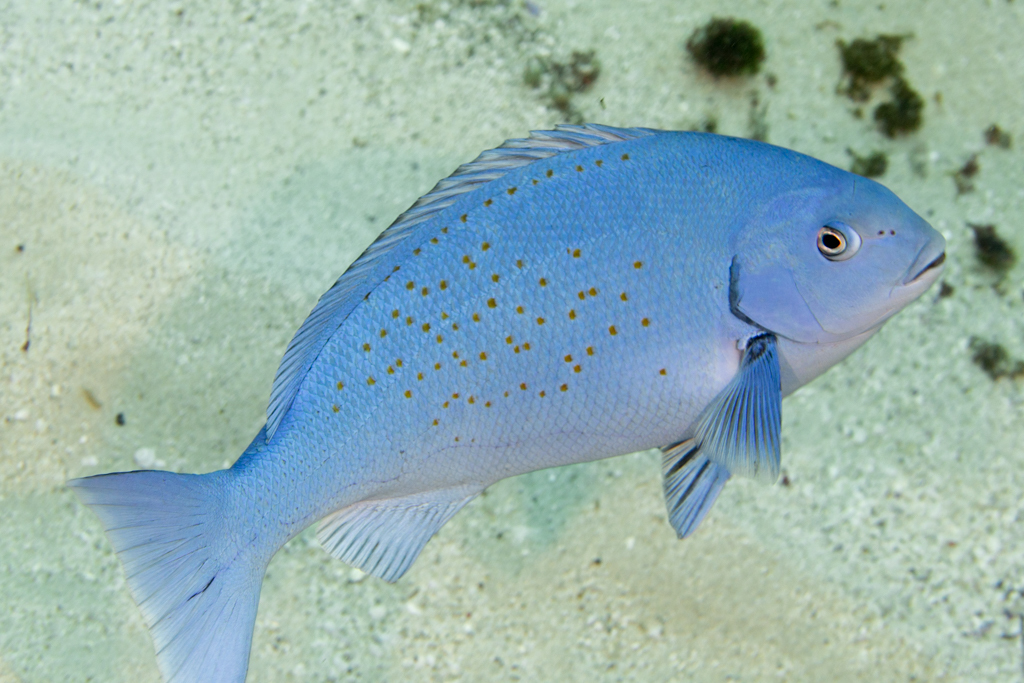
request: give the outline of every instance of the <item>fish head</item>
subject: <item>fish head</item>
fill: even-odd
[[[885,321],[926,291],[941,276],[945,255],[945,240],[940,234],[883,185],[838,170],[829,181],[784,192],[767,202],[737,234],[731,270],[730,307],[734,315],[780,337],[781,355],[791,357],[801,385],[852,351],[878,330]]]

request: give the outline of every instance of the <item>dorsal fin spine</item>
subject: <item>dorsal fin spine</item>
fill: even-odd
[[[294,400],[302,380],[331,336],[364,298],[390,273],[393,262],[384,258],[404,244],[410,252],[415,246],[415,226],[428,220],[456,202],[459,197],[514,170],[557,155],[581,149],[654,135],[662,131],[639,128],[624,129],[594,124],[580,125],[559,125],[552,131],[532,131],[529,138],[508,140],[499,147],[482,153],[473,161],[462,165],[404,212],[383,232],[322,296],[289,344],[275,377],[267,413],[266,438],[269,443]]]

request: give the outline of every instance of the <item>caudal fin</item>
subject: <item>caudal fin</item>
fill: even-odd
[[[167,683],[242,683],[245,679],[261,583],[268,559],[257,555],[240,542],[233,520],[221,507],[226,473],[191,475],[154,471],[141,471],[96,476],[69,481],[68,485],[98,515],[125,570],[128,586],[151,632],[160,669]]]

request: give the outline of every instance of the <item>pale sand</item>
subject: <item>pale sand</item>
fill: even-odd
[[[999,294],[976,264],[968,222],[991,223],[1024,255],[1024,43],[1024,4],[1004,2],[668,2],[542,2],[538,19],[517,4],[357,2],[332,10],[281,3],[65,3],[20,0],[0,5],[0,516],[0,681],[158,681],[152,646],[98,521],[62,485],[70,477],[134,468],[139,448],[176,471],[209,471],[230,464],[260,426],[275,367],[288,340],[319,295],[395,216],[459,163],[504,140],[563,120],[521,78],[529,55],[594,48],[604,68],[593,89],[574,98],[584,119],[611,124],[686,129],[713,115],[724,133],[746,135],[753,91],[767,107],[768,140],[847,167],[846,147],[890,153],[885,183],[947,235],[952,296],[938,301],[934,290],[894,320],[863,350],[785,403],[783,461],[790,487],[732,481],[696,537],[679,543],[665,520],[656,454],[648,453],[501,482],[447,525],[397,586],[359,575],[321,551],[309,531],[288,545],[268,570],[254,638],[249,681],[689,681],[1020,680],[1020,632],[1005,587],[1024,586],[1022,384],[992,381],[971,362],[967,342],[973,334],[1002,343],[1013,357],[1024,358],[1020,267],[1009,274]],[[887,141],[835,91],[841,71],[835,39],[912,32],[901,53],[909,81],[928,100],[921,132]],[[685,37],[712,15],[747,17],[765,31],[774,89],[760,76],[737,83],[714,83],[684,58]],[[976,191],[957,198],[950,174],[980,151]],[[1010,151],[983,146],[982,131],[994,121],[1018,138]],[[31,304],[31,347],[22,352]]]

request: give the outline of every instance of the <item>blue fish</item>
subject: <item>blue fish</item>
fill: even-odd
[[[508,142],[458,169],[399,216],[321,298],[291,342],[274,381],[265,426],[230,469],[199,476],[145,470],[75,479],[68,484],[100,517],[155,642],[158,665],[168,683],[244,682],[262,578],[272,556],[285,542],[319,519],[318,538],[329,554],[387,581],[397,580],[446,521],[491,483],[521,473],[655,448],[663,450],[663,480],[670,521],[680,538],[693,533],[733,473],[773,482],[779,474],[781,399],[860,347],[892,315],[922,294],[943,270],[943,237],[883,186],[803,155],[759,142],[714,135],[588,125],[560,127]]]

